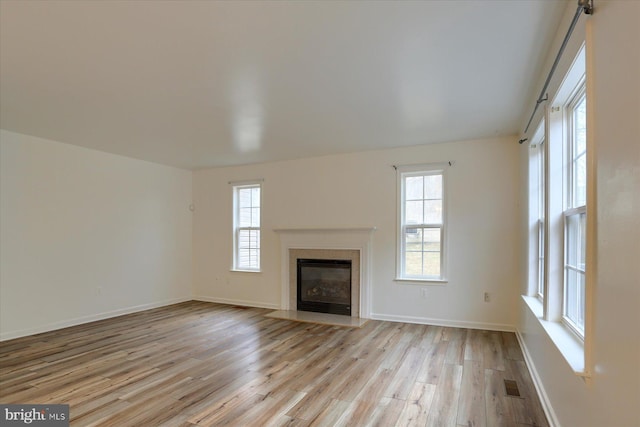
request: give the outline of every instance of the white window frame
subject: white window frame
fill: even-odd
[[[586,99],[586,83],[582,77],[565,107],[567,124],[565,146],[567,156],[564,173],[566,198],[566,207],[563,213],[564,231],[564,269],[562,303],[562,321],[579,339],[584,340],[584,327],[586,308],[586,301],[579,297],[581,293],[578,284],[582,277],[582,284],[586,283],[586,266],[574,265],[569,261],[571,231],[570,226],[570,220],[574,217],[578,218],[582,215],[587,215],[586,203],[578,205],[576,199],[575,166],[578,158],[587,155],[586,151],[576,154],[576,136],[574,132],[574,113],[576,106]],[[572,273],[576,273],[577,281],[576,286],[578,318],[582,317],[583,325],[581,325],[569,316],[568,312],[569,300],[569,278]],[[587,239],[585,234],[581,239]]]
[[[447,282],[447,238],[448,234],[447,221],[447,163],[433,163],[420,165],[400,166],[396,167],[397,173],[397,192],[398,196],[397,209],[397,217],[398,221],[397,230],[397,244],[396,281],[408,283],[424,283],[443,284]],[[405,199],[404,178],[414,176],[427,176],[432,175],[442,175],[442,224],[412,224],[409,226],[404,223],[405,215]],[[440,229],[440,276],[435,276],[411,275],[405,274],[405,247],[404,236],[406,228]]]
[[[586,266],[574,265],[569,261],[570,244],[569,241],[570,233],[569,229],[570,227],[569,222],[571,218],[586,215],[586,205],[581,207],[568,209],[564,212],[565,235],[564,266],[565,270],[563,284],[562,321],[568,328],[582,340],[584,340],[584,326],[581,326],[576,322],[567,314],[569,302],[568,297],[569,276],[571,272],[575,273],[577,277],[582,277],[582,283],[586,283]],[[583,322],[585,322],[586,302],[580,295],[579,289],[576,289],[578,310],[578,313],[581,313]],[[586,239],[586,234],[581,238]],[[580,246],[580,243],[575,246]]]
[[[262,181],[245,181],[241,182],[231,182],[233,198],[233,260],[232,271],[253,272],[261,272],[261,260],[262,234],[261,230],[262,222],[263,194]],[[239,191],[243,189],[250,189],[257,188],[260,190],[260,203],[259,226],[240,226],[240,206]],[[240,252],[241,248],[239,242],[241,232],[246,230],[251,231],[257,231],[259,235],[257,249],[257,255],[258,261],[256,266],[246,265],[240,265]]]
[[[545,157],[545,175],[544,286],[544,297],[542,301],[536,297],[535,277],[537,273],[536,252],[537,242],[535,206],[539,195],[532,191],[538,184],[534,182],[535,164],[530,156],[529,185],[529,280],[528,295],[523,295],[523,300],[530,311],[538,320],[547,335],[576,375],[588,381],[594,369],[592,346],[593,299],[595,252],[595,181],[593,155],[594,143],[589,127],[592,120],[590,81],[586,73],[586,47],[583,43],[565,74],[554,96],[546,106],[544,120],[546,128],[544,149]],[[585,214],[584,235],[585,251],[584,256],[584,332],[582,335],[564,319],[567,248],[567,218]],[[569,166],[573,159],[568,140],[572,128],[570,108],[577,94],[582,93],[582,85],[586,86],[587,117],[586,160],[586,206],[570,206],[573,196],[570,192],[569,180],[574,178]],[[583,263],[579,255],[575,263]]]
[[[531,140],[529,167],[529,192],[530,196],[529,207],[530,234],[529,241],[530,256],[529,261],[529,295],[534,296],[543,304],[546,292],[546,276],[545,272],[546,256],[545,242],[546,212],[546,141],[546,120],[542,120]]]

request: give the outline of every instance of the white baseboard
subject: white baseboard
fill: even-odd
[[[278,304],[266,303],[258,301],[239,300],[213,297],[201,296],[194,296],[190,299],[197,301],[210,302],[223,304],[230,305],[234,305],[248,307],[264,308],[278,310],[281,308]]]
[[[396,322],[420,324],[449,327],[475,329],[510,332],[515,332],[516,330],[513,325],[493,323],[462,321],[410,316],[394,315],[390,315],[375,313],[371,313],[371,319]]]
[[[532,359],[521,333],[517,329],[516,336],[523,353],[526,365],[528,369],[541,402],[544,411],[550,426],[551,427],[560,427],[560,424],[543,385],[541,379],[538,374]]]
[[[48,332],[64,328],[115,317],[151,309],[184,302],[192,300],[190,297],[179,298],[129,307],[102,313],[65,320],[22,330],[0,333],[0,342],[8,340],[41,333]]]

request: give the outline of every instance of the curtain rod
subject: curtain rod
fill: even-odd
[[[446,161],[429,163],[420,163],[410,164],[390,165],[396,170],[398,170],[398,168],[413,167],[427,167],[444,166],[448,165],[450,167],[454,166],[456,162],[455,160],[450,160]]]
[[[582,12],[588,15],[593,14],[593,0],[578,0],[578,6],[572,21],[558,52],[537,100],[533,111],[524,132],[526,134],[530,126],[540,104],[548,99],[548,95],[546,91],[555,71],[561,57],[580,16]],[[524,138],[518,142],[521,144],[528,139]]]

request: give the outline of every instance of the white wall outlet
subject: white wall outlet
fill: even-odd
[[[427,299],[428,297],[428,288],[421,288],[421,295],[423,299]]]
[[[490,302],[490,296],[489,292],[484,292],[484,302]]]

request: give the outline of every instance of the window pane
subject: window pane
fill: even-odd
[[[428,200],[424,202],[424,224],[442,224],[442,200]]]
[[[251,209],[249,208],[240,208],[239,211],[239,221],[238,226],[241,227],[247,227],[251,226]]]
[[[584,334],[585,292],[585,274],[568,269],[567,270],[567,280],[565,294],[564,316],[572,323],[581,334]]]
[[[441,244],[440,246],[441,234],[441,230],[438,228],[431,228],[429,229],[424,229],[423,232],[424,237],[423,238],[423,250],[431,252],[440,252]]]
[[[423,220],[423,207],[424,201],[407,201],[405,207],[405,224],[421,224]]]
[[[572,207],[582,206],[586,204],[586,97],[583,96],[581,100],[576,104],[573,110],[573,132],[571,145],[573,163],[572,164],[572,195]]]
[[[238,237],[238,248],[258,248],[260,239],[260,230],[256,230],[240,229]]]
[[[564,314],[568,319],[575,323],[578,315],[578,304],[577,306],[578,298],[578,273],[575,271],[570,269],[566,269],[565,297]]]
[[[582,213],[567,216],[567,245],[566,264],[580,269],[585,271],[586,259],[586,214]]]
[[[578,155],[582,153],[586,150],[586,97],[583,97],[581,101],[575,106],[574,111],[574,126],[575,148],[575,155]]]
[[[258,207],[256,208],[251,208],[251,227],[260,227],[260,208]]]
[[[586,154],[583,154],[577,158],[574,163],[574,207],[586,205]]]
[[[423,273],[425,276],[440,277],[440,252],[424,252],[424,260]]]
[[[256,187],[251,189],[251,203],[252,207],[260,207],[260,187]]]
[[[580,237],[579,242],[579,249],[580,247],[577,267],[586,272],[586,214],[579,214],[579,233]]]
[[[422,276],[422,252],[411,252],[407,251],[405,254],[405,274],[408,276]]]
[[[585,310],[585,275],[579,272],[577,275],[578,280],[577,285],[577,313],[576,318],[574,322],[580,331],[584,334]]]
[[[243,267],[247,267],[249,263],[249,249],[244,248],[246,249],[239,249],[238,254],[238,262],[239,266]]]
[[[537,292],[540,296],[544,297],[544,264],[545,260],[544,251],[544,222],[542,219],[538,221],[538,277]]]
[[[423,239],[422,234],[423,229],[413,228],[407,228],[405,232],[404,243],[406,251],[422,251],[422,243]]]
[[[423,176],[418,176],[416,177],[405,177],[405,196],[406,200],[419,200],[423,199]]]
[[[251,189],[249,188],[239,188],[238,191],[238,197],[239,207],[250,207],[251,203]]]
[[[429,175],[424,177],[425,183],[425,196],[424,194],[425,199],[442,199],[442,175]]]
[[[566,256],[566,264],[572,266],[577,267],[578,260],[579,244],[579,235],[577,227],[578,221],[578,215],[573,215],[568,217],[567,218],[567,231]]]
[[[238,248],[238,253],[237,266],[241,268],[259,268],[260,254],[260,230],[251,230],[241,229],[238,233],[238,238],[237,242]]]

